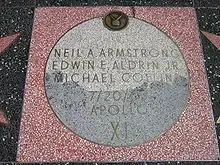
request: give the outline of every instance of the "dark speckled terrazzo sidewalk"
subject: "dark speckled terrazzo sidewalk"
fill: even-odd
[[[40,164],[44,165],[48,164],[72,164],[111,165],[115,164],[160,165],[168,164],[172,165],[199,164],[211,164],[216,165],[220,163],[216,160],[211,162],[199,161],[195,162],[179,161],[162,161],[154,162],[141,160],[140,162],[131,162],[127,163],[123,162],[112,163],[102,162],[86,162],[82,163],[78,162],[65,162],[36,163],[38,162],[21,163],[17,162],[17,157],[20,127],[23,105],[24,91],[29,54],[29,50],[32,36],[32,31],[34,19],[34,12],[36,8],[44,7],[85,6],[137,6],[168,7],[191,8],[196,12],[196,19],[199,29],[195,29],[200,35],[200,40],[203,52],[203,56],[206,73],[208,80],[210,99],[212,104],[213,116],[213,122],[215,126],[218,142],[220,145],[220,49],[216,43],[220,43],[220,0],[134,0],[130,1],[124,0],[105,0],[78,0],[74,1],[60,0],[49,0],[45,1],[41,0],[0,0],[0,83],[0,164]],[[17,36],[13,38],[8,38],[13,35]]]

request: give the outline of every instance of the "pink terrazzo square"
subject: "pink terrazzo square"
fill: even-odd
[[[48,8],[38,8],[35,10],[34,23],[32,35],[25,88],[24,102],[20,130],[17,159],[18,162],[43,162],[66,161],[130,161],[153,160],[217,160],[219,157],[217,142],[213,120],[213,116],[206,75],[204,67],[202,49],[200,44],[198,27],[197,27],[195,10],[191,8],[163,7],[52,7]],[[83,139],[72,132],[63,125],[53,112],[48,104],[44,88],[44,71],[47,59],[53,46],[60,37],[67,31],[79,23],[92,18],[102,16],[112,10],[119,10],[131,16],[135,13],[135,17],[144,20],[160,29],[166,33],[177,43],[185,59],[189,71],[190,83],[190,97],[186,109],[175,124],[161,136],[149,142],[131,147],[115,147],[99,145]]]

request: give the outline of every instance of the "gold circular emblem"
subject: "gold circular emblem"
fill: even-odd
[[[128,24],[128,16],[124,13],[120,11],[112,11],[110,12],[105,16],[103,20],[104,26],[110,30],[114,31],[118,31],[124,29]]]

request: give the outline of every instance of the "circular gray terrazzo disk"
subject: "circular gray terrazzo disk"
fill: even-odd
[[[93,18],[74,27],[61,37],[52,50],[48,59],[45,72],[45,88],[49,103],[57,116],[68,128],[81,137],[92,142],[104,145],[117,146],[132,146],[146,142],[160,135],[168,129],[174,123],[184,110],[188,97],[188,74],[186,65],[182,55],[175,43],[169,37],[152,25],[143,21],[133,18],[129,18],[129,25],[124,29],[120,31],[111,31],[103,27],[102,18]]]

